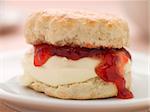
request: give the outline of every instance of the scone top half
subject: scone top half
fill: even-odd
[[[130,69],[131,61],[131,57],[128,51],[124,47],[128,46],[129,35],[129,31],[127,23],[121,19],[107,14],[102,14],[90,13],[79,11],[50,11],[48,12],[39,12],[34,14],[30,16],[26,24],[25,31],[25,35],[26,41],[34,46],[32,51],[26,54],[24,61],[24,72],[25,76],[24,81],[28,87],[32,88],[35,90],[43,92],[50,96],[67,99],[85,99],[104,98],[116,96],[120,98],[126,99],[134,97],[130,91],[131,83],[131,73]]]
[[[90,13],[79,11],[51,11],[47,12],[39,12],[34,14],[30,16],[26,24],[25,29],[25,33],[26,41],[31,44],[37,45],[38,44],[44,43],[51,44],[58,46],[62,46],[67,45],[84,47],[89,48],[105,47],[110,48],[120,48],[124,47],[128,45],[129,35],[129,31],[127,23],[123,20],[121,19],[108,14],[102,14]]]

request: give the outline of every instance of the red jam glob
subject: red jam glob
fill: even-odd
[[[101,60],[101,62],[100,64],[96,66],[95,71],[98,76],[102,79],[107,82],[111,82],[115,84],[118,90],[117,98],[126,99],[133,98],[133,95],[125,86],[126,83],[124,77],[123,78],[124,72],[124,67],[125,65],[131,57],[129,53],[123,48],[119,49],[115,49],[111,48],[112,49],[104,48],[90,48],[92,49],[86,48],[77,47],[65,46],[57,46],[45,44],[41,44],[39,45],[35,45],[34,60],[34,65],[38,67],[39,66],[41,66],[46,63],[47,60],[52,56],[56,56],[65,57],[72,60],[77,60],[84,57],[89,57]]]

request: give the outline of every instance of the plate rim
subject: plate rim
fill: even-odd
[[[131,105],[132,106],[139,106],[141,107],[146,106],[150,106],[150,98],[135,99],[129,100],[125,100],[121,102],[117,101],[113,101],[113,103],[106,101],[104,101],[100,104],[93,102],[88,103],[90,102],[86,102],[90,100],[84,100],[83,99],[84,103],[82,102],[81,104],[81,100],[80,100],[73,102],[73,100],[66,100],[60,99],[50,100],[52,101],[48,100],[45,103],[45,100],[40,99],[32,98],[32,104],[37,105],[39,105],[39,101],[40,103],[40,105],[45,105],[46,107],[46,105],[57,106],[55,105],[62,106],[70,106],[75,108],[76,107],[80,107],[78,106],[85,108],[83,107],[88,107],[90,104],[90,109],[91,107],[95,108],[99,108],[107,106],[112,107],[116,107],[119,103],[119,107],[123,107]],[[2,94],[0,94],[0,98],[7,101],[18,102],[18,103],[31,104],[31,98],[29,97],[24,96],[24,97],[21,95],[12,94],[2,90],[1,88],[0,90],[0,91],[4,93]],[[65,104],[64,102],[65,100]]]
[[[122,107],[129,106],[129,105],[142,107],[145,106],[150,106],[150,98],[148,94],[148,97],[137,99],[125,99],[123,100],[119,99],[115,101],[111,101],[109,102],[108,100],[102,99],[103,100],[99,99],[97,100],[98,102],[96,102],[96,99],[95,102],[89,102],[90,100],[67,100],[61,99],[51,97],[49,97],[53,99],[51,100],[47,100],[47,101],[37,98],[34,97],[32,98],[28,96],[26,96],[15,94],[9,92],[4,90],[5,89],[0,88],[0,99],[1,99],[14,102],[29,104],[31,103],[35,105],[39,105],[38,102],[41,102],[40,105],[46,105],[57,106],[55,105],[64,106],[79,107],[90,107],[88,106],[95,108],[100,108],[108,106],[110,107],[108,108],[117,107],[119,103],[119,107]],[[142,76],[148,77],[148,75],[144,75]],[[15,79],[19,77],[14,77]],[[100,103],[100,101],[101,101],[103,102]],[[91,100],[92,101],[94,101],[95,100]],[[65,100],[65,104],[64,102]]]

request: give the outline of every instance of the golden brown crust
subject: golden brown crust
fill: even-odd
[[[121,19],[107,14],[101,14],[89,13],[81,11],[51,11],[45,12],[47,11],[43,12],[39,12],[32,15],[30,17],[26,24],[25,31],[25,36],[28,43],[32,44],[36,44],[45,43],[52,44],[60,46],[67,45],[77,45],[83,47],[92,48],[101,47],[105,47],[120,48],[128,45],[129,35],[129,31],[127,23]]]
[[[96,77],[94,78],[93,78],[83,82],[70,84],[62,85],[55,87],[48,85],[45,84],[35,80],[27,86],[35,90],[35,91],[42,92],[49,96],[65,99],[91,99],[102,98],[106,98],[113,97],[117,95],[117,90],[116,86],[112,83],[110,83],[106,82],[101,79],[97,77]],[[129,73],[127,73],[125,77],[126,81],[126,87],[130,89],[131,85],[131,74]]]

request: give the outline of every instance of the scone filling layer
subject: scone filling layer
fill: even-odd
[[[131,59],[131,57],[129,53],[126,49],[122,48],[121,49],[105,48],[90,48],[92,49],[86,48],[77,47],[65,46],[57,46],[45,44],[41,44],[39,45],[35,45],[34,48],[34,65],[37,67],[39,67],[45,64],[47,60],[53,56],[65,57],[68,59],[75,60],[73,61],[78,60],[85,57],[89,57],[97,60],[101,59],[102,62],[95,67],[95,71],[98,76],[99,77],[105,81],[107,82],[111,82],[115,84],[118,90],[117,98],[126,99],[133,98],[133,95],[131,91],[126,88],[126,83],[124,77],[124,67],[127,62]]]

